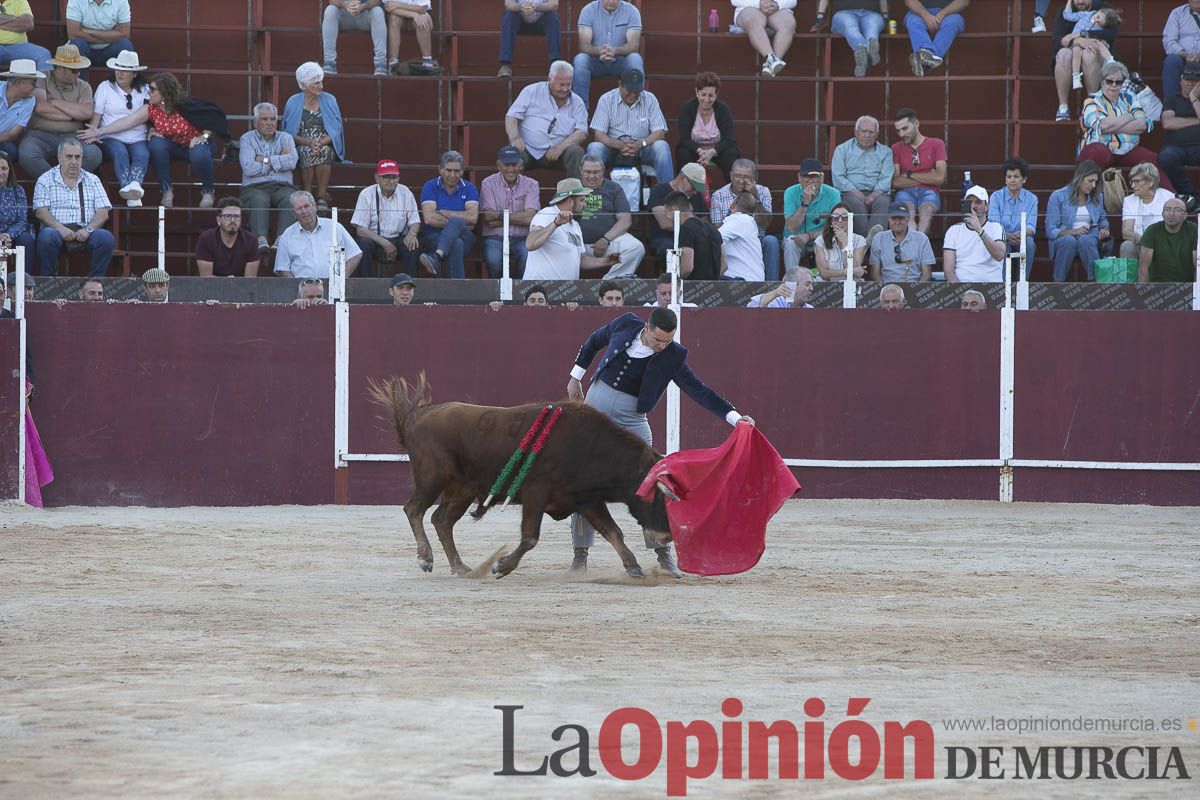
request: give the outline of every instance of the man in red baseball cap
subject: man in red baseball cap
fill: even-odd
[[[365,277],[389,277],[398,272],[415,273],[420,249],[418,234],[420,227],[420,216],[418,206],[412,192],[399,181],[399,166],[395,160],[385,159],[378,162],[374,185],[364,188],[359,194],[351,221],[357,242],[363,254],[358,273]]]

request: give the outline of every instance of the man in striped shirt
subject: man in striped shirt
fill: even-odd
[[[622,73],[620,86],[601,96],[590,126],[596,141],[588,145],[587,154],[596,156],[607,165],[616,157],[631,160],[637,165],[647,161],[652,163],[658,180],[667,180],[675,175],[670,144],[666,140],[667,124],[657,99],[652,93],[644,90],[644,75],[640,70],[630,69]]]

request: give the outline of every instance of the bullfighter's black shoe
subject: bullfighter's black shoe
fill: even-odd
[[[573,573],[583,573],[587,572],[588,547],[576,547],[574,550],[574,557],[570,566],[568,572]]]
[[[683,579],[684,575],[677,565],[670,546],[655,548],[658,559],[659,566],[674,577],[678,579]]]

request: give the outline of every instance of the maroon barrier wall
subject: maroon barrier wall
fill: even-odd
[[[19,444],[19,364],[18,360],[19,344],[19,328],[16,320],[0,319],[0,454],[0,498],[16,498],[19,488],[20,477],[17,450]]]
[[[46,491],[47,504],[232,505],[333,502],[333,321],[331,308],[116,305],[31,305],[30,336],[39,372],[37,419],[58,478]],[[994,458],[998,452],[999,314],[952,311],[758,311],[703,309],[688,313],[682,334],[697,373],[755,419],[784,457],[841,459]],[[1191,354],[1200,334],[1200,315],[1162,312],[1028,312],[1017,316],[1017,456],[1022,458],[1157,459],[1200,462],[1200,439],[1192,411],[1200,400],[1200,362]],[[561,399],[576,350],[589,332],[613,316],[599,308],[563,309],[357,306],[351,310],[351,452],[395,452],[395,436],[364,396],[367,378],[427,373],[436,399],[503,405]],[[796,470],[806,497],[997,498],[998,469],[804,469]],[[1109,502],[1200,503],[1200,484],[1194,473],[1163,474],[1021,469],[1016,480],[1017,499],[1091,500]],[[408,498],[407,465],[354,463],[348,470],[348,501],[355,503],[398,503]],[[684,447],[715,446],[729,427],[683,398]],[[657,445],[663,447],[663,403],[652,418]],[[6,382],[0,382],[4,409],[16,403]],[[0,360],[14,326],[0,328]]]

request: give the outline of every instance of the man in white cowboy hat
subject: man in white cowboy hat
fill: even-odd
[[[45,78],[45,74],[37,70],[35,62],[29,59],[16,59],[10,65],[9,70],[0,74],[6,80],[0,83],[0,149],[7,153],[14,162],[18,160],[18,151],[17,142],[28,124],[35,106],[34,93],[37,80]]]
[[[35,180],[51,168],[60,141],[67,139],[74,140],[94,114],[93,90],[86,81],[79,79],[79,72],[92,64],[89,59],[81,55],[75,45],[67,44],[58,48],[54,57],[46,63],[52,68],[49,77],[39,81],[34,93],[35,107],[26,131],[19,144],[19,161],[23,170]],[[95,143],[83,143],[83,169],[95,173],[102,160],[102,152]]]
[[[131,12],[129,0],[67,0],[65,15],[68,41],[97,61],[103,61],[116,56],[123,50],[136,51],[135,45],[130,40]]]
[[[34,18],[28,0],[4,0],[0,5],[0,26],[0,65],[6,65],[15,59],[31,59],[40,65],[50,58],[49,50],[39,45],[29,43],[27,33],[34,29]]]
[[[524,276],[524,280],[579,280],[581,266],[590,269],[609,268],[619,262],[620,255],[612,252],[602,257],[587,255],[581,227],[575,219],[584,210],[585,198],[592,190],[585,187],[579,179],[569,178],[558,182],[557,189],[548,206],[540,210],[532,219],[526,241],[528,255]]]

